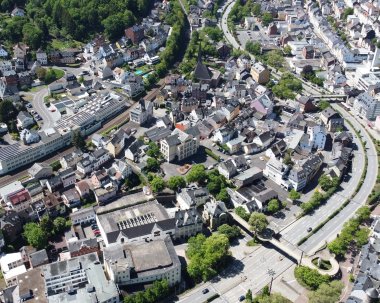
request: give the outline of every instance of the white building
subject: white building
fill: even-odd
[[[118,244],[104,248],[103,253],[105,270],[110,279],[117,284],[122,285],[143,284],[159,280],[166,279],[171,287],[181,282],[181,264],[177,255],[170,237],[163,239],[156,239],[152,241],[126,244]]]
[[[267,163],[265,168],[263,171],[264,176],[265,176],[273,181],[277,184],[281,186],[285,186],[286,181],[285,181],[287,173],[288,173],[289,169],[289,167],[280,161],[275,158],[271,158]]]
[[[380,115],[380,105],[379,100],[374,98],[366,92],[363,92],[355,98],[353,105],[353,110],[355,114],[360,115],[360,116],[369,120],[373,120],[377,118],[376,117]]]
[[[161,147],[161,152],[167,162],[171,162],[175,160],[180,161],[197,153],[199,145],[199,138],[193,136],[182,131],[178,129],[175,129],[170,136],[160,141]]]
[[[324,126],[320,125],[315,125],[307,128],[307,133],[309,136],[309,146],[312,148],[323,150],[325,146],[326,140],[326,130]]]
[[[24,264],[24,260],[21,253],[17,252],[18,253],[13,253],[7,254],[1,257],[0,260],[1,271],[5,281],[8,287],[17,284],[17,275],[21,274],[26,272],[26,268]]]
[[[130,113],[130,120],[141,125],[148,121],[153,115],[153,104],[152,102],[141,99],[138,106],[133,109]]]

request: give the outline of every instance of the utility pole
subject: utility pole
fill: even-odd
[[[274,278],[275,274],[276,274],[274,270],[270,268],[269,268],[267,272],[268,274],[271,278],[269,289],[269,294],[271,294],[271,291]]]

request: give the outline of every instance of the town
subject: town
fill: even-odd
[[[380,49],[379,2],[353,2],[349,0],[319,1],[204,0],[110,1],[107,7],[95,0],[75,5],[67,1],[23,0],[0,4],[0,248],[0,302],[123,302],[128,303],[189,302],[282,302],[347,303],[378,302],[380,298],[379,270],[380,198]]]

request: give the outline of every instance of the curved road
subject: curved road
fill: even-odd
[[[45,105],[44,98],[49,95],[48,94],[48,90],[46,87],[35,93],[33,101],[33,106],[36,112],[41,116],[43,123],[41,126],[41,129],[47,129],[53,127],[54,127],[54,123],[56,122],[53,118],[51,114]]]

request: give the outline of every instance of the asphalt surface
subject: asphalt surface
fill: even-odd
[[[299,247],[308,253],[313,251],[325,243],[325,241],[329,242],[336,238],[337,234],[339,234],[343,227],[344,223],[352,217],[359,208],[365,204],[376,182],[378,170],[378,160],[375,146],[363,126],[346,111],[341,107],[335,104],[331,105],[340,111],[345,119],[349,120],[357,130],[360,130],[363,137],[363,140],[367,142],[367,151],[368,163],[366,176],[363,184],[358,193],[353,198],[349,204],[335,217],[328,222],[324,227],[311,237],[304,244]],[[352,190],[351,188],[346,190]]]
[[[46,129],[54,127],[54,124],[56,121],[51,114],[48,109],[45,105],[44,98],[49,95],[48,94],[48,88],[46,87],[35,93],[34,98],[32,103],[33,105],[34,110],[41,116],[43,122],[41,125],[41,129]]]

